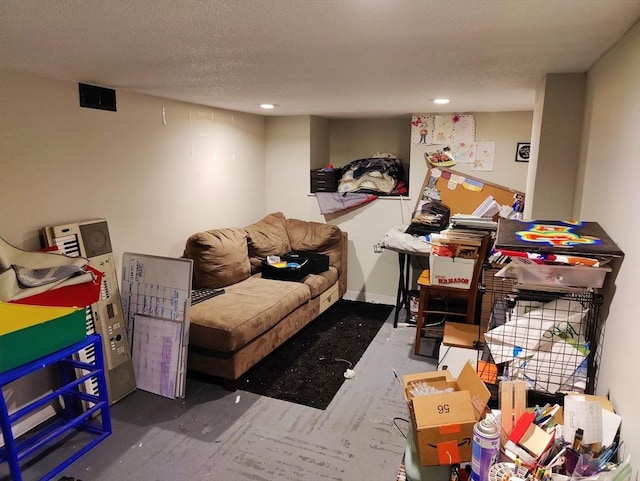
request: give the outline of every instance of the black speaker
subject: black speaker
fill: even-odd
[[[79,88],[80,106],[83,107],[90,108],[113,111],[116,111],[116,94],[115,90],[107,88],[81,83],[79,83]]]

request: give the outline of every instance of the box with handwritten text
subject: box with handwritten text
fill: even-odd
[[[458,377],[455,381],[448,370],[412,374],[403,376],[404,395],[409,408],[412,430],[421,465],[426,466],[447,465],[471,461],[473,430],[475,423],[484,416],[487,403],[490,398],[490,393],[484,383],[478,376],[473,366],[468,362],[462,369]]]

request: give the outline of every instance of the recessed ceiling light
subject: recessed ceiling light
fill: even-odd
[[[443,98],[438,98],[433,100],[433,102],[436,104],[447,104],[451,101],[449,99]]]
[[[263,109],[273,109],[277,106],[274,104],[270,104],[264,103],[259,106]]]

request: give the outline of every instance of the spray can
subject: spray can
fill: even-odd
[[[475,424],[473,431],[472,458],[471,465],[471,477],[472,481],[488,481],[489,473],[491,467],[496,461],[498,456],[500,443],[500,434],[498,429],[493,420],[485,418]]]

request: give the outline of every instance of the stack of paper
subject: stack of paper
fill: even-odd
[[[454,228],[477,229],[492,231],[497,231],[498,223],[489,218],[472,215],[456,214],[451,217],[451,226]]]
[[[478,217],[491,218],[500,212],[500,206],[490,194],[474,211],[471,215]]]

